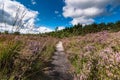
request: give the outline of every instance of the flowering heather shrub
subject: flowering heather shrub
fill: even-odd
[[[120,64],[120,52],[117,52],[115,55],[115,60],[117,64]]]
[[[85,46],[85,48],[84,48],[87,53],[89,51],[92,52],[95,50],[95,47],[90,45],[91,46]]]
[[[105,73],[104,71],[105,75],[103,77],[101,73],[101,76],[104,78],[112,79],[116,79],[119,80],[120,78],[120,69],[119,71],[120,65],[120,61],[119,63],[120,57],[120,53],[118,52],[114,52],[113,49],[109,48],[106,49],[104,49],[101,53],[100,51],[99,58],[100,56],[99,65],[99,66],[104,67],[100,70],[102,71],[104,68]]]
[[[47,64],[46,64],[50,59],[54,51],[54,47],[57,41],[55,38],[49,37],[44,37],[28,35],[6,35],[4,34],[0,35],[0,79],[7,80],[35,80],[33,79],[38,80],[38,79],[43,80],[43,79],[48,80],[46,75],[44,74],[43,69],[47,67]]]
[[[102,31],[104,32],[99,32],[95,34],[92,33],[82,37],[74,37],[71,39],[68,38],[62,41],[65,43],[65,49],[73,66],[74,72],[74,74],[75,80],[120,80],[120,36],[120,32],[114,33],[110,33],[106,31]]]

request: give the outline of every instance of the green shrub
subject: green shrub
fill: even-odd
[[[9,32],[8,31],[4,31],[4,34],[9,34]]]
[[[20,35],[20,32],[14,32],[14,35]]]

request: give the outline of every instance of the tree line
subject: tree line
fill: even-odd
[[[51,36],[60,38],[67,37],[77,36],[81,35],[85,35],[89,33],[93,33],[100,32],[106,30],[110,32],[115,32],[120,31],[120,21],[118,21],[114,23],[113,22],[107,23],[98,23],[100,24],[95,23],[83,26],[80,24],[75,25],[71,27],[66,27],[65,29],[57,31],[58,30],[49,33],[41,34],[44,35]]]

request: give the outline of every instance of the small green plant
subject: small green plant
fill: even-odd
[[[8,31],[4,31],[4,34],[9,34],[9,32]]]
[[[14,32],[14,35],[20,35],[20,32]]]

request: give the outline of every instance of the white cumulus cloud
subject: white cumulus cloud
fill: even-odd
[[[21,3],[14,0],[0,0],[0,31],[2,32],[7,31],[11,32],[14,31],[14,32],[18,30],[22,33],[36,33],[34,34],[38,33],[42,33],[47,32],[53,31],[52,30],[46,27],[41,26],[38,28],[35,27],[35,22],[37,19],[37,15],[39,14],[38,11],[31,10],[26,7],[22,4]],[[33,0],[31,0],[33,3],[34,5],[35,1]],[[23,27],[20,29],[18,28]]]
[[[58,30],[62,30],[66,28],[63,26],[58,26],[57,28],[57,32]]]
[[[90,24],[94,22],[94,18],[97,16],[103,15],[106,14],[107,10],[106,6],[107,7],[109,5],[111,6],[111,10],[112,9],[118,6],[119,4],[120,6],[120,0],[93,0],[95,1],[91,0],[65,0],[64,3],[65,1],[65,6],[63,8],[63,16],[67,18],[68,17],[72,18],[73,20],[70,22],[74,25],[79,23],[84,24]]]
[[[30,26],[34,26],[35,24],[34,25],[35,21],[36,17],[37,17],[38,13],[39,12],[28,9],[22,4],[16,1],[6,0],[0,0],[0,6],[1,4],[0,9],[0,16],[2,16],[1,20],[0,18],[0,23],[4,23],[8,24],[12,26],[12,25],[16,26],[20,26],[20,27],[24,26],[24,28],[26,24],[26,27]]]
[[[53,30],[44,26],[41,26],[37,28],[28,28],[26,27],[25,29],[25,27],[21,29],[20,28],[20,33],[25,34],[27,33],[32,34],[36,34],[48,32],[54,31]],[[2,32],[7,31],[11,33],[12,31],[15,32],[16,30],[17,29],[13,28],[13,26],[6,24],[6,25],[3,23],[0,24],[1,26],[5,26],[4,27],[0,27],[0,32]]]
[[[24,34],[28,33],[31,34],[36,34],[49,32],[53,31],[53,30],[44,26],[39,26],[41,27],[31,29],[25,28],[27,29],[21,29],[20,32]]]

